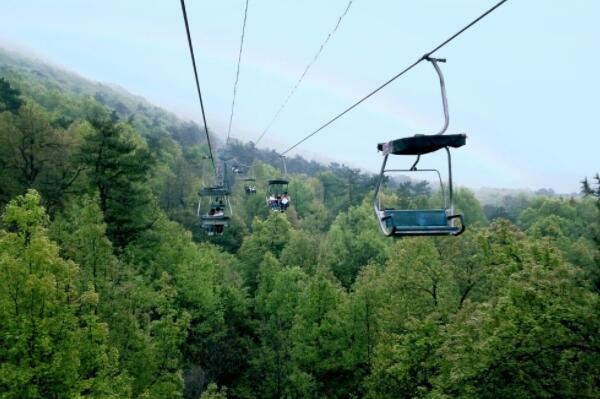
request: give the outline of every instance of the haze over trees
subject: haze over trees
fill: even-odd
[[[375,177],[341,165],[324,166],[298,158],[289,160],[291,207],[285,214],[271,212],[265,204],[264,181],[280,175],[277,154],[234,141],[225,154],[251,167],[248,173],[257,179],[258,195],[246,196],[242,185],[232,178],[235,209],[231,224],[222,236],[206,236],[195,215],[198,189],[212,177],[201,129],[135,97],[0,50],[0,398],[436,398],[524,398],[537,397],[594,398],[600,396],[600,177],[591,177],[582,183],[582,196],[568,198],[542,193],[532,197],[508,196],[491,207],[483,207],[468,188],[457,189],[457,207],[467,216],[468,230],[458,238],[387,239],[379,233],[370,203]],[[436,199],[437,190],[422,182],[389,183],[385,195],[404,206],[427,206]]]

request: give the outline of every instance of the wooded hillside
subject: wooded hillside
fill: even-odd
[[[389,239],[380,234],[371,205],[375,177],[338,164],[325,166],[298,158],[289,161],[291,207],[286,213],[272,212],[265,203],[265,181],[281,174],[276,154],[243,143],[219,144],[220,153],[250,167],[245,174],[256,178],[257,195],[246,195],[242,182],[231,176],[233,212],[231,223],[222,236],[208,236],[201,227],[196,214],[199,188],[211,184],[211,167],[199,127],[130,94],[0,50],[0,398],[8,398],[450,398],[600,398],[600,176],[586,181],[578,198],[536,196],[498,201],[503,205],[485,210],[467,187],[456,191],[456,207],[466,215],[467,231],[458,238]],[[426,183],[407,181],[386,185],[386,198],[405,207],[427,207],[439,199],[439,192]]]

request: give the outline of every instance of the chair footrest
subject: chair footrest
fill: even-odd
[[[438,235],[460,235],[464,230],[463,215],[448,215],[445,209],[409,210],[400,210],[386,209],[380,217],[382,226],[387,226],[388,235],[399,236],[415,236]],[[456,227],[452,222],[453,219],[460,219],[460,225]]]
[[[416,229],[412,230],[406,229],[395,229],[393,232],[393,236],[399,237],[406,236],[437,236],[458,235],[462,233],[462,228],[452,227],[451,228],[437,229]]]

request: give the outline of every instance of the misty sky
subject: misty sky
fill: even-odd
[[[597,75],[600,4],[597,0],[552,1],[548,0],[509,0],[504,6],[435,55],[449,59],[442,67],[446,77],[451,119],[449,132],[467,132],[468,145],[454,152],[455,183],[472,187],[551,188],[561,192],[579,191],[579,180],[600,170],[598,121],[600,81]],[[200,120],[179,1],[108,0],[96,1],[66,0],[2,0],[0,16],[0,46],[27,50],[88,78],[117,84],[184,117]],[[496,2],[479,0],[433,1],[355,0],[346,17],[299,90],[261,144],[282,151],[401,70]],[[348,0],[250,0],[246,36],[232,136],[254,141],[269,121],[346,6]],[[382,157],[376,152],[376,143],[419,133],[435,133],[443,119],[436,76],[432,67],[424,62],[370,100],[301,146],[302,153],[316,154],[371,171],[378,170]],[[245,0],[187,0],[187,4],[210,129],[224,135],[229,116]],[[423,159],[421,166],[443,166],[441,157],[436,155]],[[410,166],[412,159],[395,158],[393,166]]]

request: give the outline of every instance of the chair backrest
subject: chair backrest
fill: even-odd
[[[387,226],[390,228],[394,226],[399,227],[443,227],[448,226],[448,221],[445,209],[429,209],[427,210],[384,210],[385,215],[390,217],[386,222]]]

